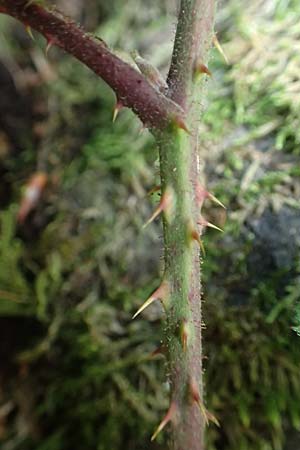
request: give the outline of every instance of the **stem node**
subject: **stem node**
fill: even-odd
[[[143,311],[155,301],[160,300],[163,304],[167,301],[169,294],[169,287],[168,283],[164,280],[161,284],[153,293],[143,304],[133,316],[132,319],[134,319]]]
[[[173,400],[170,405],[169,409],[157,428],[153,434],[151,438],[151,441],[154,441],[159,433],[163,430],[168,423],[175,420],[176,419],[177,411],[177,406],[175,402]]]

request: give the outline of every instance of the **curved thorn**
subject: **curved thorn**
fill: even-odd
[[[206,65],[201,62],[197,62],[195,66],[194,71],[196,75],[205,74],[209,76],[210,77],[212,77],[212,73],[211,72]]]
[[[174,204],[174,194],[172,189],[167,187],[162,196],[160,200],[160,203],[151,216],[143,226],[143,228],[145,228],[152,222],[163,212],[165,212],[167,219],[170,219],[172,212]]]
[[[176,128],[184,130],[186,133],[190,135],[191,133],[187,125],[182,117],[178,116],[176,116],[173,121]]]
[[[209,425],[209,421],[215,423],[215,425],[220,426],[219,422],[215,416],[205,408],[204,404],[201,398],[199,389],[198,385],[194,379],[191,379],[189,383],[189,391],[192,399],[198,406],[204,418],[206,425]]]
[[[205,415],[208,425],[210,421],[211,422],[215,424],[216,426],[220,427],[220,423],[216,417],[209,411],[205,408]]]
[[[160,346],[150,353],[150,357],[152,358],[156,356],[161,355],[165,356],[166,352],[166,349],[164,345],[162,345]]]
[[[204,255],[206,254],[204,246],[199,234],[195,229],[193,232],[192,230],[192,238],[199,244],[200,248]]]
[[[200,394],[198,385],[193,377],[189,381],[189,390],[192,400],[198,403],[200,400]]]
[[[133,314],[132,320],[134,319],[143,311],[150,305],[155,301],[159,300],[163,302],[165,299],[166,301],[169,291],[169,287],[167,282],[163,281],[161,284],[153,293],[143,304],[134,315]]]
[[[177,406],[175,402],[173,401],[170,406],[169,409],[157,428],[153,434],[151,438],[151,441],[154,441],[159,433],[162,431],[169,422],[174,420],[176,414],[177,408]]]
[[[136,318],[141,312],[149,306],[155,301],[159,299],[155,297],[150,297],[145,301],[143,305],[139,308],[137,312],[133,315],[132,320]]]
[[[196,181],[195,190],[195,194],[197,203],[199,207],[201,207],[205,199],[207,199],[207,198],[214,202],[223,208],[226,209],[225,205],[212,194],[205,189],[199,182],[200,181]]]
[[[113,112],[113,116],[112,121],[114,123],[120,111],[123,107],[123,104],[119,101],[117,101],[114,108]]]
[[[27,33],[34,42],[35,40],[34,35],[33,35],[31,27],[29,25],[25,25],[25,29]]]
[[[190,228],[188,232],[189,234],[189,240],[193,240],[197,242],[199,244],[201,251],[202,252],[204,256],[206,256],[206,252],[202,241],[198,232],[195,228],[189,227]]]
[[[223,208],[226,209],[226,206],[212,194],[208,192],[207,195],[207,196],[209,199]]]
[[[224,230],[217,226],[209,222],[206,222],[206,227],[209,227],[217,230],[221,232],[224,232]]]
[[[221,232],[225,232],[222,229],[215,225],[207,221],[206,219],[202,218],[201,218],[197,223],[202,226],[212,228],[217,230]]]
[[[142,228],[144,229],[145,228],[156,219],[163,210],[161,204],[161,202],[151,216],[143,226]]]
[[[229,65],[229,62],[227,57],[222,47],[221,46],[219,41],[216,35],[214,35],[212,41],[214,45],[221,55],[227,64]]]

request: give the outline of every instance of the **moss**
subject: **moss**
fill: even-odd
[[[20,240],[15,238],[15,231],[16,227],[15,220],[15,206],[2,213],[0,221],[1,238],[0,239],[0,316],[9,315],[30,315],[34,313],[34,304],[30,301],[32,296],[32,290],[26,281],[22,268],[24,264],[24,246]]]
[[[208,434],[209,448],[218,448],[221,444],[223,449],[282,448],[285,437],[284,433],[288,426],[300,429],[299,387],[298,367],[299,355],[298,337],[287,327],[287,321],[292,321],[292,314],[283,313],[270,324],[265,315],[261,313],[258,306],[224,308],[221,303],[210,302],[206,315],[207,319],[206,348],[208,359],[206,365],[206,380],[210,388],[207,392],[207,399],[209,407],[221,423],[221,430],[209,429]]]
[[[239,6],[234,0],[230,2],[222,9],[223,29],[222,42],[229,61],[228,67],[216,51],[212,69],[214,76],[222,81],[222,91],[211,89],[212,100],[210,109],[205,115],[205,120],[214,133],[222,132],[224,122],[228,122],[227,129],[234,123],[245,126],[249,134],[249,140],[253,139],[258,131],[266,136],[274,136],[276,149],[298,154],[300,146],[299,124],[299,61],[295,49],[298,45],[299,35],[298,25],[300,12],[298,2],[275,0],[269,8],[264,8],[259,1],[254,1],[249,5],[243,1]]]

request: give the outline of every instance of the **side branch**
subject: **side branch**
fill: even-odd
[[[28,0],[0,0],[0,12],[11,16],[22,22],[25,26],[29,26],[43,35],[49,44],[58,46],[75,57],[87,66],[106,82],[114,91],[118,100],[123,105],[132,109],[139,117],[146,127],[162,129],[172,122],[184,122],[183,111],[179,106],[152,87],[142,74],[113,54],[103,42],[94,38],[72,21],[64,17],[55,10],[49,10],[37,4],[28,2]]]

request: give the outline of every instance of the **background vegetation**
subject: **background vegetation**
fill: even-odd
[[[165,449],[166,435],[160,436],[155,444],[150,444],[149,437],[168,404],[168,387],[165,383],[163,358],[150,356],[160,342],[160,308],[153,305],[140,320],[131,322],[131,315],[157,284],[161,263],[161,230],[158,222],[142,231],[142,226],[157,200],[156,194],[148,197],[147,192],[158,182],[157,151],[147,131],[140,133],[140,124],[130,111],[122,111],[115,124],[111,121],[114,98],[109,89],[83,66],[54,48],[45,56],[43,39],[37,36],[32,42],[18,23],[1,16],[0,29],[0,208],[0,445],[3,450],[109,450]],[[210,450],[276,450],[296,448],[300,441],[299,311],[300,273],[299,203],[300,103],[300,6],[296,0],[256,0],[250,4],[231,0],[219,6],[218,34],[229,60],[228,66],[214,49],[210,66],[213,76],[208,85],[208,97],[201,134],[201,155],[208,186],[227,206],[226,213],[211,206],[206,210],[207,218],[225,229],[224,235],[210,230],[204,237],[207,256],[203,263],[204,277],[206,399],[209,408],[221,422],[221,427],[209,426],[206,446]],[[175,2],[154,0],[111,1],[94,0],[69,2],[61,0],[57,5],[128,58],[127,53],[136,48],[165,72],[172,43]],[[47,186],[39,203],[22,224],[16,221],[28,179],[39,170],[48,174]]]

